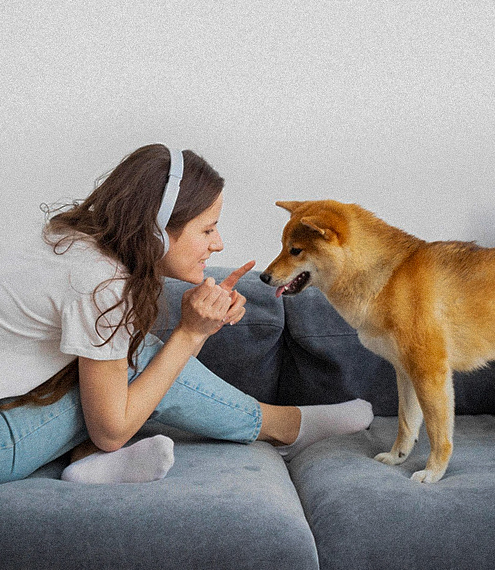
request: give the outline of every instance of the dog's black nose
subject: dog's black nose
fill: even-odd
[[[269,274],[265,273],[261,273],[260,276],[260,278],[264,283],[269,284],[271,280],[271,276]]]

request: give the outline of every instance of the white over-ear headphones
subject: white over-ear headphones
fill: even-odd
[[[184,164],[182,151],[175,149],[169,149],[170,157],[170,166],[168,180],[164,189],[161,205],[157,217],[157,224],[160,231],[159,237],[161,237],[164,245],[164,255],[169,251],[169,237],[165,229],[169,221],[179,193],[181,179],[182,181]]]

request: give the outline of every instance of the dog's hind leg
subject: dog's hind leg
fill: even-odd
[[[406,460],[413,448],[418,438],[419,430],[422,423],[423,417],[422,411],[412,383],[407,374],[402,369],[396,369],[397,383],[399,399],[398,426],[398,434],[395,442],[390,452],[381,453],[375,456],[376,460],[389,465],[397,465],[402,463]]]

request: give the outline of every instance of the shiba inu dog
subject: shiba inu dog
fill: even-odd
[[[374,459],[392,465],[403,463],[411,452],[424,417],[431,448],[425,469],[413,474],[412,480],[427,483],[435,482],[444,477],[453,449],[454,411],[453,371],[467,371],[481,367],[495,358],[495,249],[483,248],[469,242],[426,242],[389,225],[358,205],[326,201],[288,201],[275,203],[292,214],[283,231],[283,250],[261,275],[262,282],[277,287],[276,295],[294,295],[311,285],[319,288],[337,311],[358,333],[359,339],[367,348],[391,362],[396,371],[399,399],[399,424],[397,438],[390,452],[378,454]]]

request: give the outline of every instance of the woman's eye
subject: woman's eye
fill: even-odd
[[[289,255],[298,256],[302,251],[302,249],[298,248],[291,248],[289,252],[291,254]]]
[[[207,235],[211,235],[209,234],[213,233],[214,230],[210,229],[208,230],[206,230],[205,233]]]

